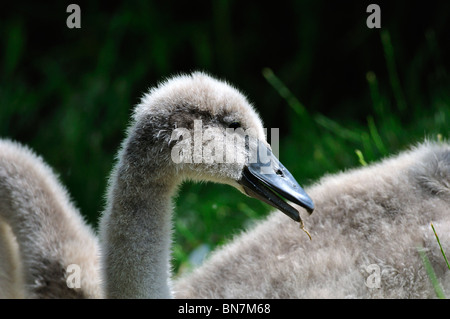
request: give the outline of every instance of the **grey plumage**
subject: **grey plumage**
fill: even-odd
[[[212,254],[206,262],[193,272],[173,281],[170,264],[172,198],[179,184],[186,179],[214,181],[229,184],[243,191],[238,182],[242,173],[243,163],[174,163],[171,157],[173,143],[171,133],[174,128],[185,127],[193,134],[193,121],[201,119],[205,127],[216,127],[221,135],[229,123],[238,121],[245,128],[252,128],[251,138],[265,140],[262,123],[257,114],[243,95],[229,85],[201,73],[173,77],[150,91],[136,108],[109,182],[106,207],[100,222],[101,260],[102,270],[98,273],[96,258],[99,251],[96,239],[73,207],[51,171],[45,166],[38,178],[32,177],[33,166],[44,164],[27,150],[9,142],[0,143],[0,215],[11,227],[20,245],[25,285],[29,291],[30,282],[47,275],[45,263],[37,260],[48,255],[48,249],[56,252],[50,259],[60,264],[77,263],[66,256],[71,249],[81,251],[92,261],[93,270],[81,285],[91,285],[92,296],[123,297],[244,298],[387,297],[409,298],[433,297],[434,293],[418,252],[419,247],[427,253],[446,292],[450,292],[450,283],[442,257],[429,225],[433,221],[445,246],[449,242],[450,226],[447,215],[450,211],[450,145],[445,142],[425,142],[407,151],[376,164],[325,177],[306,190],[315,202],[316,210],[310,217],[298,206],[312,236],[311,242],[299,228],[297,223],[277,211]],[[18,161],[13,157],[4,156],[5,145],[21,152],[21,156],[33,158],[32,162]],[[50,235],[51,240],[31,242],[20,234],[28,227],[30,235],[45,238]],[[377,287],[367,287],[373,269],[379,270]],[[59,245],[55,238],[73,238],[71,245]],[[35,190],[49,183],[46,176],[50,176],[50,191],[41,193]],[[66,216],[62,222],[51,222],[50,216]],[[1,271],[8,273],[9,265],[0,263]],[[24,205],[23,198],[32,200],[33,205]],[[23,221],[17,220],[14,216],[27,216]],[[32,288],[32,296],[41,297]],[[57,288],[51,297],[62,292]],[[11,245],[0,246],[12,251]],[[99,276],[103,284],[100,293]]]
[[[431,298],[436,296],[419,255],[418,249],[423,249],[429,257],[445,292],[450,293],[450,276],[430,225],[433,222],[447,251],[450,243],[450,146],[446,143],[425,142],[409,151],[376,164],[325,177],[314,185],[306,189],[315,202],[317,210],[309,217],[304,217],[313,240],[307,240],[299,230],[297,225],[281,214],[273,213],[268,218],[215,253],[197,270],[178,281],[174,288],[178,298],[229,298],[233,297],[262,298]],[[371,285],[370,280],[379,274],[379,285]]]
[[[94,233],[81,217],[80,213],[72,204],[66,191],[60,184],[52,170],[37,156],[27,148],[7,140],[0,140],[0,245],[5,253],[0,256],[0,297],[53,298],[98,298],[102,296],[99,283],[98,243]],[[69,288],[67,284],[68,268],[72,263],[81,266],[80,283],[82,288]]]

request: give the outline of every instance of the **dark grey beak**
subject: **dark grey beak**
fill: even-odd
[[[287,170],[267,147],[261,142],[259,142],[256,161],[248,163],[244,168],[242,176],[238,183],[242,185],[247,195],[258,199],[278,209],[297,222],[302,222],[298,211],[283,200],[279,195],[299,205],[304,208],[311,214],[314,209],[314,203],[294,178],[291,173]]]

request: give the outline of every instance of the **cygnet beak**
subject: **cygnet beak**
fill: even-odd
[[[257,160],[253,163],[247,163],[243,170],[242,176],[238,183],[243,186],[245,192],[250,196],[258,199],[278,209],[297,222],[302,222],[298,211],[293,207],[286,203],[279,195],[290,201],[299,205],[307,210],[310,215],[314,209],[314,204],[312,200],[298,183],[292,175],[281,163],[267,146],[262,142],[258,142]],[[265,160],[263,163],[260,154]]]

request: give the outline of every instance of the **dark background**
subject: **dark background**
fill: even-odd
[[[1,34],[2,42],[19,42],[16,51],[2,50],[2,61],[8,64],[2,73],[2,81],[21,80],[34,90],[40,91],[49,79],[50,73],[60,71],[60,77],[73,86],[80,86],[86,77],[99,77],[99,89],[111,93],[111,82],[122,80],[129,89],[132,103],[136,103],[142,92],[163,78],[175,73],[202,69],[227,80],[243,90],[258,107],[269,127],[282,127],[285,107],[274,91],[267,90],[267,84],[261,76],[261,69],[270,66],[310,111],[318,111],[333,117],[350,117],[364,121],[369,103],[365,78],[367,71],[375,71],[381,82],[389,82],[379,30],[366,28],[368,1],[332,1],[284,1],[273,3],[250,1],[213,1],[209,2],[173,1],[134,1],[121,3],[79,2],[82,13],[82,29],[70,29],[66,28],[66,8],[68,3],[44,4],[33,2],[17,3],[2,9]],[[427,91],[438,80],[447,79],[446,74],[435,72],[437,68],[448,70],[450,30],[450,2],[378,1],[382,12],[382,29],[389,30],[395,49],[397,68],[405,87]],[[44,102],[49,105],[43,112],[49,113],[63,103],[64,95],[49,91]],[[415,74],[406,73],[412,64],[417,65]],[[429,48],[432,41],[439,47]],[[361,101],[359,107],[355,107],[354,101]]]

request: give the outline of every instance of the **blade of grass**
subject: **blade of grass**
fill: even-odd
[[[368,119],[368,123],[369,131],[373,141],[374,141],[376,147],[379,151],[381,154],[385,155],[388,153],[386,148],[382,140],[374,121],[373,117],[369,116]]]
[[[440,248],[442,254],[449,269],[450,271],[450,266],[448,260],[444,251],[441,244],[438,236],[433,225],[433,223],[431,223],[431,227],[434,233]]]
[[[360,136],[364,150],[365,157],[367,158],[369,162],[374,160],[375,158],[376,160],[375,150],[374,152],[372,140],[369,133],[368,133],[364,131],[360,133]]]
[[[434,289],[436,294],[439,299],[444,299],[446,298],[444,293],[439,283],[436,275],[430,261],[429,260],[424,251],[423,248],[418,248],[418,251],[425,267],[425,269]]]
[[[274,73],[270,68],[265,68],[261,71],[263,75],[266,79],[274,88],[278,92],[282,98],[286,100],[289,106],[298,114],[301,119],[305,118],[307,115],[306,108],[292,93],[284,84]]]
[[[321,114],[316,114],[314,117],[315,122],[321,126],[325,128],[344,139],[345,140],[351,141],[353,142],[360,143],[361,141],[360,135],[357,133],[344,127],[337,122]]]
[[[400,111],[404,111],[406,108],[406,103],[404,94],[400,84],[398,73],[396,67],[393,46],[391,40],[389,31],[383,29],[380,34],[383,47],[385,54],[387,66],[389,77],[396,102],[397,102],[397,106]]]
[[[362,150],[356,149],[355,152],[361,165],[363,166],[367,166],[368,165],[364,158],[364,156],[362,152],[360,151]]]

